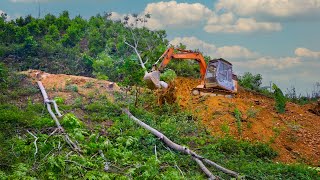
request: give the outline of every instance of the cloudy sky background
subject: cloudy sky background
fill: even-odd
[[[151,29],[162,29],[166,30],[171,43],[175,45],[181,43],[186,44],[188,49],[198,49],[214,58],[222,57],[234,63],[234,72],[240,75],[244,72],[261,73],[264,79],[263,83],[267,85],[271,81],[276,83],[284,90],[294,85],[300,93],[311,92],[315,83],[320,81],[320,0],[201,0],[197,1],[191,0],[179,1],[121,0],[9,0],[0,0],[0,12],[6,12],[11,19],[30,14],[38,16],[38,3],[39,1],[42,16],[47,13],[51,13],[57,15],[64,10],[68,10],[72,16],[80,15],[86,18],[103,12],[113,12],[112,19],[117,19],[127,14],[134,13],[142,14],[151,13],[151,18],[145,25]]]

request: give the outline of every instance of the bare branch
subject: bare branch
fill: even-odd
[[[133,46],[125,41],[124,42],[124,43],[132,48],[133,48],[133,49],[138,57],[141,67],[145,70],[145,73],[147,73],[146,67],[145,66],[143,62],[139,52],[138,52],[137,48]]]
[[[28,130],[27,131],[28,133],[35,138],[34,142],[33,142],[35,147],[34,158],[38,152],[37,142],[38,138],[37,136],[36,136]]]
[[[209,171],[205,165],[204,165],[202,161],[197,158],[193,157],[191,158],[194,160],[195,160],[201,169],[209,178],[211,180],[217,179],[216,176],[213,175],[210,171],[210,169]]]
[[[132,115],[128,109],[122,109],[123,112],[128,115],[128,117],[138,124],[139,125],[146,129],[156,136],[161,140],[169,147],[177,151],[190,155],[197,160],[206,162],[208,164],[213,166],[219,170],[234,177],[239,177],[239,174],[231,170],[225,168],[197,154],[193,151],[189,149],[188,148],[175,143],[169,139],[163,134],[162,133],[146,124]],[[206,168],[205,168],[197,161],[198,164],[203,171],[207,174],[209,178],[213,178],[211,176],[212,172],[210,175],[206,170],[208,169]]]
[[[135,47],[128,43],[129,42],[124,41],[124,43],[134,49]]]
[[[81,150],[78,146],[77,144],[76,144],[72,141],[67,133],[65,133],[65,131],[63,127],[61,125],[53,111],[52,111],[50,103],[54,100],[49,100],[48,96],[43,85],[41,81],[37,81],[37,83],[39,87],[41,92],[44,99],[44,103],[46,104],[47,108],[48,111],[51,116],[54,120],[56,124],[58,131],[63,133],[66,141],[70,146],[73,150],[79,153],[81,152]],[[56,111],[58,108],[58,106],[56,104]],[[60,112],[57,111],[57,115],[58,114],[60,114],[62,116],[60,113]]]

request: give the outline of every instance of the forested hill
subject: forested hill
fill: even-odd
[[[16,70],[38,69],[53,73],[61,73],[90,76],[93,76],[94,69],[105,72],[104,74],[98,74],[114,81],[118,81],[120,77],[115,74],[122,74],[117,71],[123,71],[124,64],[128,61],[137,61],[135,50],[126,44],[135,45],[137,42],[137,48],[143,61],[151,60],[145,65],[149,68],[151,63],[156,61],[166,48],[168,44],[166,37],[166,32],[162,30],[156,31],[152,31],[146,28],[142,27],[143,22],[148,20],[148,15],[142,17],[134,16],[132,20],[127,17],[120,21],[113,21],[109,19],[112,14],[97,15],[87,19],[77,16],[71,19],[68,12],[64,11],[58,16],[50,14],[45,15],[44,18],[35,18],[30,15],[13,20],[7,21],[6,15],[2,14],[0,21],[0,59],[10,67]],[[138,69],[140,65],[136,62]]]

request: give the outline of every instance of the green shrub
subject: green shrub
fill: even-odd
[[[63,118],[61,122],[61,123],[64,127],[68,129],[68,128],[71,129],[78,128],[83,126],[82,122],[73,114],[69,113],[70,114],[66,114]]]
[[[87,81],[83,87],[86,88],[90,88],[94,86],[94,82],[92,81],[88,81],[88,83]]]
[[[279,113],[283,113],[285,112],[286,102],[286,98],[283,94],[280,88],[278,88],[274,83],[272,87],[274,91],[275,103],[275,108]]]
[[[64,88],[69,91],[78,92],[78,88],[77,85],[68,85]]]
[[[167,70],[163,73],[161,73],[160,78],[161,80],[166,82],[168,83],[174,80],[177,76],[175,72],[176,71],[174,71],[170,69]]]
[[[61,97],[55,97],[54,99],[57,104],[63,104],[64,103],[64,99]]]
[[[0,63],[0,89],[6,88],[8,85],[8,70],[3,63]]]
[[[262,84],[262,76],[259,74],[253,75],[253,74],[249,72],[245,72],[243,76],[239,76],[238,79],[239,85],[245,88],[257,91],[260,89],[260,85]]]
[[[256,118],[257,114],[259,111],[258,110],[253,108],[249,108],[246,113],[248,118]]]
[[[242,121],[241,123],[242,119],[242,115],[238,108],[235,108],[234,110],[234,114],[236,121],[238,132],[239,136],[242,136]]]

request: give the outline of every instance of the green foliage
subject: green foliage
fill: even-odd
[[[73,84],[69,84],[71,85],[67,85],[66,84],[65,89],[68,91],[78,92],[78,86]]]
[[[94,82],[93,81],[89,81],[85,83],[84,88],[90,88],[94,86]]]
[[[127,58],[124,63],[121,67],[119,71],[122,74],[123,78],[121,84],[123,85],[127,85],[131,86],[136,85],[140,85],[144,82],[142,80],[145,73],[145,70],[140,67],[137,62],[136,55],[135,57],[134,55]]]
[[[117,73],[117,69],[115,67],[115,63],[116,63],[109,55],[105,53],[101,53],[93,62],[92,66],[94,70],[93,74],[99,79],[108,80],[109,78],[114,79]]]
[[[169,69],[173,69],[178,76],[188,77],[199,78],[200,76],[200,70],[199,65],[196,61],[190,60],[176,61],[174,60],[170,62],[167,67]]]
[[[247,117],[250,118],[256,118],[257,114],[259,111],[259,110],[253,108],[249,108],[246,113]]]
[[[0,89],[3,89],[7,87],[8,85],[8,70],[4,64],[2,63],[0,63]]]
[[[241,138],[242,134],[242,113],[238,110],[240,109],[236,108],[234,110],[234,114],[236,121],[238,132],[238,133]]]
[[[60,33],[56,25],[52,24],[53,25],[50,25],[48,29],[48,33],[44,36],[46,37],[44,37],[47,42],[52,43],[55,41],[59,40],[60,37]]]
[[[160,74],[160,78],[161,80],[166,82],[168,83],[174,80],[177,76],[175,72],[176,71],[174,71],[170,69],[167,70],[163,73]]]
[[[283,113],[285,112],[286,102],[286,98],[283,94],[280,88],[278,88],[274,83],[272,87],[274,91],[275,103],[275,108],[279,113]]]
[[[79,128],[83,126],[82,122],[78,119],[77,118],[74,114],[69,113],[69,114],[64,115],[64,116],[61,122],[62,126],[68,129],[70,129]]]
[[[259,74],[254,75],[249,72],[245,72],[243,76],[239,76],[238,79],[239,85],[245,88],[252,90],[258,91],[260,88],[261,83],[262,85],[262,76]]]
[[[54,99],[56,103],[60,105],[61,104],[63,104],[65,100],[61,97],[55,97]]]

